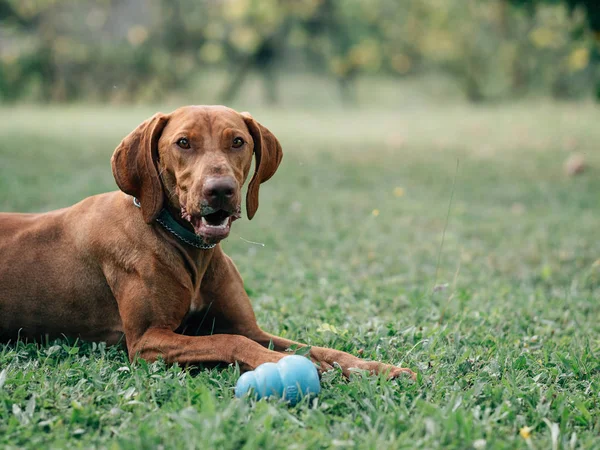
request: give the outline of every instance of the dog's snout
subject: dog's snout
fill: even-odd
[[[210,178],[204,183],[203,192],[205,198],[212,202],[225,202],[229,200],[234,196],[237,185],[235,180],[231,177],[220,177],[216,178]]]

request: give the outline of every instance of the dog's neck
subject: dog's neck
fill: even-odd
[[[217,244],[211,244],[205,243],[203,239],[190,230],[191,225],[182,219],[180,211],[170,205],[161,210],[156,220],[161,226],[176,237],[182,242],[186,244],[199,249],[206,250],[214,248]],[[139,209],[141,205],[137,198],[133,197],[133,202]]]
[[[190,222],[182,217],[181,208],[180,210],[179,206],[172,205],[165,197],[163,210],[166,210],[177,223],[183,228],[187,230],[192,233],[194,233],[194,229]]]

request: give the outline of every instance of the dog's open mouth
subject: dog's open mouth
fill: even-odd
[[[230,231],[231,223],[239,217],[239,215],[236,211],[235,213],[222,209],[208,212],[200,216],[191,216],[183,206],[181,212],[183,218],[191,223],[194,229],[196,235],[200,236],[208,243],[215,243],[227,237]]]
[[[231,217],[230,213],[224,210],[219,210],[215,212],[201,217],[201,221],[202,225],[209,227],[220,228],[225,228],[229,223]]]

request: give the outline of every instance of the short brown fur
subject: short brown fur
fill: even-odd
[[[193,216],[199,216],[207,203],[204,187],[207,179],[232,178],[237,186],[228,203],[239,208],[241,201],[241,187],[249,174],[253,154],[256,160],[256,168],[249,185],[246,201],[247,216],[252,219],[257,210],[260,184],[272,177],[283,158],[281,146],[273,134],[246,113],[240,114],[227,107],[182,107],[170,114],[157,114],[143,123],[120,143],[112,158],[113,173],[120,191],[90,197],[71,207],[42,214],[1,213],[0,221],[0,340],[67,336],[116,344],[124,339],[130,356],[153,360],[159,357],[170,363],[190,364],[207,363],[239,363],[244,370],[253,369],[262,363],[278,361],[295,342],[269,334],[259,327],[241,278],[233,262],[218,246],[207,250],[195,248],[182,242],[155,221],[161,210],[166,207],[183,227],[194,230],[180,215],[183,207]],[[338,363],[346,376],[354,367],[375,373],[386,372],[391,378],[404,373],[414,376],[411,370],[357,358],[347,353],[327,348],[311,347],[310,355],[323,371]],[[187,152],[174,145],[181,133],[188,137],[192,147]],[[240,149],[232,149],[229,142],[238,135],[245,142]],[[140,200],[141,208],[134,206],[132,195]]]

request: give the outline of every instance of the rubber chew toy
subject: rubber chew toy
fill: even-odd
[[[305,357],[297,355],[291,355],[283,358],[277,363],[264,363],[257,367],[254,371],[246,372],[239,378],[235,388],[235,396],[239,398],[245,395],[252,389],[255,396],[259,399],[270,396],[286,399],[290,404],[294,405],[305,395],[316,396],[320,391],[320,384],[318,375],[315,365]]]

